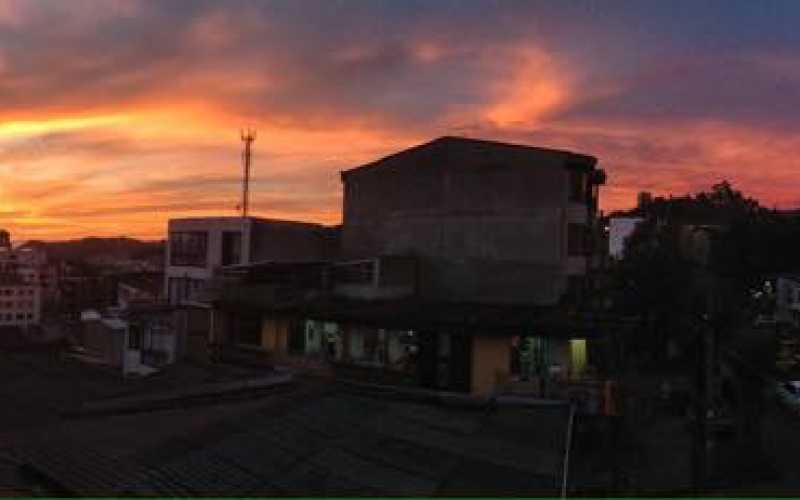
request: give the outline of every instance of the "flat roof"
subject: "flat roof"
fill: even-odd
[[[197,224],[201,223],[216,224],[229,224],[247,222],[258,224],[291,225],[306,226],[311,226],[323,228],[328,227],[322,224],[313,222],[277,219],[249,216],[245,218],[238,216],[209,216],[207,217],[198,217],[172,218],[168,220],[168,225],[187,223]]]

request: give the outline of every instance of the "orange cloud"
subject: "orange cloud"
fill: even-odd
[[[503,128],[514,127],[530,127],[539,125],[542,121],[567,105],[571,96],[568,73],[556,63],[551,56],[538,49],[526,48],[521,50],[507,61],[510,73],[508,81],[500,80],[493,85],[494,100],[485,112],[486,119],[495,126]]]
[[[257,127],[252,203],[256,214],[338,223],[341,198],[338,172],[443,134],[461,134],[572,150],[596,155],[610,176],[601,198],[603,209],[630,207],[640,189],[662,194],[699,190],[723,178],[772,205],[791,206],[798,203],[793,161],[800,147],[790,111],[799,99],[800,72],[793,52],[753,51],[718,62],[715,53],[690,57],[681,50],[659,58],[620,43],[619,26],[630,26],[630,19],[604,20],[575,10],[503,2],[488,10],[475,3],[446,9],[434,3],[418,12],[389,3],[345,11],[338,4],[322,1],[311,8],[271,2],[214,3],[73,0],[69,2],[0,0],[0,224],[24,239],[126,234],[151,238],[162,237],[169,217],[232,213],[239,197],[240,155],[239,128]]]

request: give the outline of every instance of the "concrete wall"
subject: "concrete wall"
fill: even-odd
[[[472,340],[472,357],[471,390],[473,394],[485,395],[493,391],[500,380],[509,377],[511,359],[510,342],[509,338],[474,336]]]
[[[111,339],[99,318],[97,320],[87,321],[82,324],[82,333],[81,338],[83,346],[87,349],[109,361],[111,350]]]
[[[620,260],[624,255],[624,247],[625,241],[634,231],[637,225],[645,219],[639,217],[615,217],[610,220],[609,231],[609,255]]]
[[[588,221],[588,204],[569,201],[569,166],[578,159],[568,153],[499,146],[482,146],[452,147],[432,145],[404,152],[367,167],[342,173],[345,186],[342,249],[344,258],[363,258],[379,255],[416,255],[428,265],[421,275],[422,293],[433,299],[484,300],[488,294],[482,290],[498,287],[489,281],[492,273],[515,275],[498,298],[504,302],[555,303],[566,289],[567,273],[584,274],[586,266],[574,260],[586,260],[567,256],[567,224]],[[594,165],[587,157],[577,157],[587,165]]]
[[[193,308],[183,308],[175,311],[173,317],[176,334],[180,342],[185,342],[185,354],[190,360],[203,363],[208,361],[210,352],[208,348],[209,340],[209,334],[211,326],[211,311],[207,309]]]
[[[331,241],[331,229],[316,224],[282,221],[267,221],[255,220],[252,228],[251,245],[251,262],[270,261],[307,261],[322,260],[329,256]]]

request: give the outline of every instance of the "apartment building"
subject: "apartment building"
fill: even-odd
[[[0,235],[0,326],[26,328],[40,323],[42,308],[42,271],[46,262],[44,255],[31,249],[23,249],[17,250],[12,248],[10,234],[3,230]]]
[[[569,290],[585,287],[592,265],[592,234],[597,231],[597,213],[600,185],[606,180],[603,171],[596,168],[597,158],[572,152],[457,137],[443,137],[341,173],[344,195],[342,250],[344,259],[368,258],[381,255],[414,256],[424,269],[419,286],[422,297],[432,300],[553,305]]]
[[[593,157],[569,152],[461,138],[445,137],[342,173],[344,206],[340,253],[332,260],[303,263],[254,263],[224,270],[230,282],[210,300],[213,318],[208,336],[213,345],[258,350],[283,363],[311,356],[326,360],[339,374],[387,383],[408,384],[431,389],[487,394],[517,377],[537,378],[538,392],[602,377],[609,349],[602,336],[619,325],[597,314],[581,314],[581,297],[590,290],[598,248],[594,236],[603,229],[598,222],[599,187],[606,178]]]

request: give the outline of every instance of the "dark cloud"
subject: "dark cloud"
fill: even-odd
[[[690,55],[666,61],[655,61],[639,69],[636,74],[618,83],[620,90],[614,95],[581,103],[565,113],[566,118],[618,121],[622,120],[649,123],[670,123],[702,120],[735,122],[744,125],[785,129],[789,127],[796,129],[800,123],[788,110],[800,107],[800,65],[793,71],[789,61],[797,61],[794,57],[785,59],[787,67],[781,67],[781,60],[773,61],[768,54],[747,53],[734,56]]]

